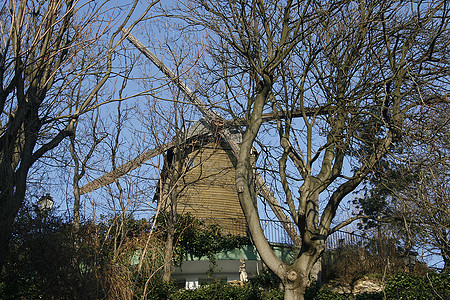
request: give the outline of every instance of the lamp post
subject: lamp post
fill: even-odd
[[[412,273],[414,270],[414,266],[416,265],[418,252],[413,251],[409,251],[409,252],[405,257],[404,255],[403,260],[405,264],[408,268],[410,273]]]
[[[46,195],[41,197],[38,201],[38,212],[39,214],[44,216],[44,220],[47,217],[48,213],[52,208],[54,203],[54,201],[48,192]]]
[[[41,211],[48,211],[52,209],[54,202],[52,198],[48,192],[46,195],[41,197],[38,202],[40,212]]]

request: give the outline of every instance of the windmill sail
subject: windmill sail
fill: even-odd
[[[211,110],[182,82],[179,79],[173,72],[136,38],[127,30],[123,30],[124,34],[126,34],[129,41],[148,58],[175,84],[184,92],[187,97],[200,111],[204,117],[205,125],[214,132],[218,132],[223,139],[223,140],[227,142],[233,151],[232,151],[235,156],[238,154],[239,148],[237,141],[232,138],[232,134],[230,128],[223,126],[225,120],[221,115],[216,112]],[[268,188],[262,176],[256,171],[256,183],[259,190],[262,195],[266,200],[274,213],[281,222],[284,228],[294,242],[298,245],[301,243],[300,236],[282,209],[278,201]]]
[[[85,194],[112,183],[118,178],[138,168],[145,162],[154,157],[163,153],[174,146],[174,142],[170,142],[161,146],[146,152],[140,155],[134,159],[118,167],[112,171],[88,183],[80,188],[80,194]]]
[[[179,79],[174,73],[136,38],[127,31],[123,30],[126,35],[128,40],[149,59],[175,84],[180,88],[187,97],[200,111],[205,118],[201,121],[206,128],[212,132],[217,132],[230,147],[234,156],[236,156],[239,150],[239,145],[233,134],[228,126],[224,126],[225,120],[220,114],[210,109],[182,82]],[[82,195],[111,183],[116,179],[139,167],[146,161],[160,154],[175,146],[174,142],[169,143],[144,153],[136,158],[130,161],[110,172],[96,179],[82,187],[80,191]],[[256,172],[256,184],[261,194],[265,198],[272,210],[280,221],[291,239],[298,245],[301,241],[300,236],[287,217],[275,196],[271,193],[260,173]],[[274,116],[273,115],[265,117],[270,118]],[[310,111],[307,115],[311,115]],[[219,126],[221,130],[217,130]]]

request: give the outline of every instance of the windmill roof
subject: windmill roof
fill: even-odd
[[[209,127],[205,120],[203,118],[197,121],[196,121],[187,129],[185,133],[182,133],[182,137],[181,135],[182,140],[186,140],[192,138],[207,135],[212,135],[214,134]],[[233,141],[239,144],[242,142],[242,135],[240,132],[237,128],[230,128],[231,138]]]

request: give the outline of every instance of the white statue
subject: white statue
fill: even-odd
[[[246,266],[244,258],[240,258],[240,267],[239,265],[240,280],[243,284],[244,283],[248,282],[248,275],[246,271]]]

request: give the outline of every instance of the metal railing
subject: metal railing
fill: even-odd
[[[325,245],[326,249],[330,250],[334,249],[348,245],[357,245],[362,246],[368,241],[369,237],[354,233],[342,231],[336,231],[328,237],[325,243]]]
[[[219,225],[223,233],[238,236],[250,236],[248,227],[244,219],[234,218],[202,218],[201,221],[206,225],[211,225],[215,224]],[[282,225],[282,222],[275,220],[265,219],[261,219],[260,222],[266,238],[269,243],[287,245],[292,245],[294,244]],[[325,247],[330,250],[347,245],[363,245],[369,238],[365,236],[353,233],[342,231],[337,231],[328,237],[325,243]]]
[[[278,221],[265,219],[261,219],[260,221],[262,229],[263,229],[265,236],[269,243],[280,244],[291,245],[295,244],[293,242],[285,230],[282,224],[282,222]]]
[[[291,239],[285,230],[280,221],[261,219],[261,225],[267,239],[270,243],[293,245],[293,243]],[[362,245],[367,242],[369,238],[365,236],[354,233],[347,232],[343,231],[337,231],[328,237],[325,243],[325,247],[330,250],[347,245]]]

